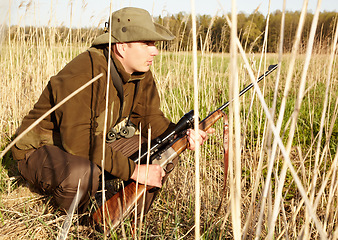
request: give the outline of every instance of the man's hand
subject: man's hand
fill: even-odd
[[[135,169],[131,177],[134,181],[137,181],[142,184],[145,184],[156,187],[162,187],[162,179],[165,175],[165,172],[161,166],[156,164],[149,164],[148,167],[148,171],[147,182],[146,179],[147,165],[136,165]],[[138,179],[137,178],[137,174],[139,174]]]
[[[156,164],[149,164],[148,167],[148,173],[147,182],[146,179],[147,165],[143,164],[141,165],[136,165],[135,169],[131,177],[130,178],[142,184],[145,184],[156,187],[162,187],[162,179],[165,175],[165,172],[162,167]],[[196,144],[198,144],[202,145],[208,138],[208,134],[211,134],[215,132],[215,128],[211,128],[206,131],[199,130],[197,134],[194,130],[195,129],[188,129],[187,132],[188,139],[189,143],[189,145],[188,149],[193,150],[195,150],[196,146]],[[137,178],[137,174],[139,174],[138,179]]]
[[[202,145],[208,138],[208,134],[211,134],[215,132],[215,130],[214,128],[210,128],[206,131],[199,130],[197,134],[194,129],[188,129],[187,131],[187,135],[189,143],[189,145],[188,149],[193,150],[195,150],[196,146],[196,144]]]

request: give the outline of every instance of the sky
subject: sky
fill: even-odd
[[[41,26],[92,27],[104,27],[104,22],[108,20],[110,9],[110,0],[20,0],[0,0],[0,23],[14,25],[27,26],[32,25],[37,26]],[[163,16],[184,12],[190,13],[192,8],[190,0],[112,0],[112,12],[126,6],[140,7],[146,9],[154,16]],[[231,0],[194,0],[196,14],[206,14],[212,16],[231,12]],[[236,6],[237,12],[251,13],[259,7],[259,11],[264,15],[267,15],[269,7],[269,0],[236,0]],[[320,11],[334,11],[338,12],[338,0],[322,0]],[[286,10],[293,11],[301,11],[304,0],[286,0]],[[283,9],[283,0],[271,0],[270,12]],[[307,11],[314,13],[317,6],[317,0],[309,0]]]

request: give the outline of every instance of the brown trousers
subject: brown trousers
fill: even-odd
[[[55,146],[46,145],[27,154],[25,159],[18,161],[18,170],[25,179],[33,185],[36,190],[45,195],[51,195],[60,207],[68,210],[76,194],[78,187],[79,179],[81,179],[80,190],[83,194],[78,207],[81,212],[86,210],[90,200],[90,196],[94,196],[98,188],[101,170],[96,165],[85,158],[73,155],[66,152]]]
[[[34,188],[43,194],[52,196],[60,207],[68,210],[76,194],[78,187],[79,179],[81,179],[80,190],[84,194],[79,203],[79,211],[84,213],[90,201],[90,197],[94,196],[98,189],[99,185],[101,170],[97,165],[85,158],[70,154],[55,146],[51,146],[45,145],[27,154],[25,159],[18,161],[18,170],[24,178],[34,186]],[[138,137],[136,136],[130,139],[122,139],[109,145],[114,149],[122,152],[128,157],[138,149],[139,145]],[[154,199],[158,192],[159,191],[147,192],[144,210],[145,214],[148,212]],[[166,175],[164,181],[168,177]],[[140,212],[141,208],[137,210]]]

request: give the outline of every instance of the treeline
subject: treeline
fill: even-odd
[[[262,50],[267,21],[269,21],[268,27],[267,48],[267,52],[277,52],[280,39],[282,11],[275,11],[270,15],[269,20],[259,12],[248,15],[240,12],[237,17],[237,31],[240,41],[247,52],[256,52]],[[228,52],[230,45],[230,28],[226,20],[225,16],[216,16],[212,17],[208,15],[197,15],[198,49],[215,52]],[[191,50],[192,23],[191,18],[188,14],[183,12],[164,18],[158,17],[155,21],[166,26],[175,34],[176,38],[168,47],[174,47],[180,50]],[[324,50],[331,45],[337,23],[338,16],[338,12],[321,12],[319,18],[315,39],[318,52]],[[283,43],[284,48],[283,52],[290,52],[292,48],[298,25],[300,16],[300,12],[285,12],[284,40]],[[301,39],[302,52],[306,47],[314,14],[307,13]]]
[[[9,39],[12,41],[30,42],[31,44],[44,45],[48,45],[52,46],[57,43],[65,45],[70,44],[82,43],[89,46],[98,35],[102,34],[103,29],[88,28],[68,28],[63,26],[59,27],[40,27],[28,26],[24,27],[12,26],[9,28],[7,27],[3,28],[2,35],[5,39],[11,38]]]
[[[282,11],[275,11],[270,15],[269,19],[258,12],[250,14],[239,13],[237,17],[237,30],[240,41],[247,52],[257,52],[262,50],[266,29],[268,29],[267,42],[267,52],[277,52],[279,46],[281,26]],[[19,40],[37,42],[43,42],[52,45],[56,43],[82,43],[90,45],[94,38],[102,33],[103,29],[84,28],[82,29],[71,29],[64,27],[48,28],[50,27],[17,27],[13,26],[4,30],[3,35],[8,37],[12,40]],[[230,28],[224,16],[197,15],[197,30],[198,50],[217,52],[228,52],[230,45]],[[192,24],[190,14],[180,12],[180,13],[164,17],[156,17],[155,21],[167,27],[173,32],[176,37],[173,41],[164,43],[163,47],[172,51],[190,51],[192,48]],[[315,39],[315,50],[320,52],[327,50],[331,43],[337,23],[338,16],[338,12],[321,12],[319,18]],[[300,12],[286,12],[285,17],[283,51],[290,52],[293,44],[297,29],[300,16]],[[313,18],[313,13],[307,13],[301,39],[301,51],[305,51]],[[267,21],[269,21],[268,28],[266,28]]]

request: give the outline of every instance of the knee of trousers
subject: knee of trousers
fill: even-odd
[[[68,209],[74,198],[77,192],[79,181],[80,179],[80,184],[79,188],[82,196],[80,201],[80,205],[84,202],[89,202],[89,197],[95,194],[98,188],[99,182],[100,170],[94,163],[83,157],[73,155],[66,152],[55,146],[46,145],[37,149],[30,154],[25,159],[18,162],[18,168],[23,177],[34,185],[36,189],[44,194],[53,195],[58,205],[64,208]]]
[[[76,197],[77,191],[79,189],[79,193],[80,198],[79,207],[82,206],[87,205],[91,196],[94,196],[98,188],[99,184],[100,169],[93,163],[88,161],[88,162],[74,164],[76,166],[70,166],[70,171],[68,176],[63,180],[55,191],[54,196],[58,204],[65,209],[69,208],[74,198]]]

